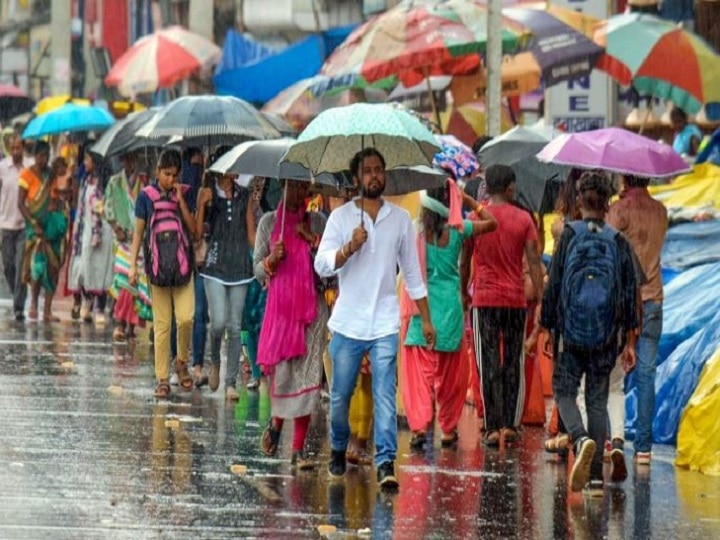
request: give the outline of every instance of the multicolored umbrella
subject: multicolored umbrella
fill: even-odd
[[[321,92],[322,86],[328,82],[328,78],[321,75],[299,81],[280,93],[266,104],[261,111],[276,114],[283,118],[298,130],[302,130],[316,117],[323,111],[332,108],[361,102],[380,103],[385,101],[387,94],[382,90],[371,88],[364,89],[349,87],[342,88],[328,84],[326,93]]]
[[[477,158],[470,147],[452,135],[437,135],[436,133],[435,138],[441,146],[441,151],[434,155],[433,165],[441,169],[451,171],[456,179],[466,179],[471,177],[481,168]]]
[[[283,158],[284,162],[298,163],[317,174],[325,172],[333,173],[346,170],[351,157],[364,148],[373,147],[383,155],[388,170],[400,167],[430,166],[433,158],[440,148],[431,132],[414,116],[398,108],[385,104],[368,104],[360,103],[325,111],[309,124]],[[406,193],[416,188],[408,182],[408,191],[396,186],[387,186],[395,193]]]
[[[452,134],[465,144],[471,147],[479,136],[486,133],[486,111],[484,103],[480,102],[472,102],[459,106],[455,106],[445,111],[440,115],[442,124],[443,133]],[[503,131],[509,129],[513,124],[509,111],[506,107],[503,107],[501,114],[501,122]]]
[[[632,84],[641,93],[667,99],[688,113],[696,114],[704,104],[720,102],[720,56],[701,38],[671,22],[647,14],[631,13],[612,17],[600,24],[595,34],[595,41],[607,50],[600,58],[597,66],[622,84],[627,85]]]
[[[140,39],[116,61],[105,79],[106,86],[116,87],[123,96],[133,97],[139,94],[153,92],[161,88],[170,87],[200,69],[219,61],[223,51],[212,42],[179,26],[170,26]]]
[[[429,76],[469,73],[478,69],[481,64],[479,53],[484,52],[487,40],[487,7],[480,3],[468,0],[404,0],[393,8],[370,19],[350,35],[325,62],[321,73],[331,75],[356,72],[371,82],[395,75],[407,86],[413,86]],[[523,37],[521,30],[515,31],[512,22],[503,26],[503,51],[514,53]]]
[[[48,113],[36,117],[29,122],[22,135],[23,139],[36,139],[44,136],[70,132],[94,131],[105,130],[115,123],[114,117],[107,111],[98,107],[77,105],[70,103]]]
[[[687,173],[690,169],[684,160],[668,145],[663,144],[621,128],[612,127],[598,130],[567,134],[562,134],[545,146],[536,156],[540,161],[586,169],[600,169],[615,173],[626,174],[649,178],[665,178]]]
[[[584,33],[597,20],[544,2],[502,9],[504,16],[520,24],[532,34],[529,44],[528,51],[541,69],[543,82],[546,87],[568,80],[587,75],[592,71],[604,49],[595,43]]]

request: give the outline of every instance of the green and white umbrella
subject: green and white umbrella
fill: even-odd
[[[431,168],[433,157],[441,149],[432,133],[416,118],[407,112],[387,104],[373,104],[360,103],[325,111],[309,124],[284,156],[282,161],[301,164],[315,174],[340,172],[348,169],[349,162],[355,154],[365,148],[376,148],[383,156],[388,170],[403,167],[425,166]],[[414,182],[405,182],[398,177],[396,181],[404,184],[391,187],[392,178],[387,179],[389,191],[397,194],[410,192],[418,189]]]

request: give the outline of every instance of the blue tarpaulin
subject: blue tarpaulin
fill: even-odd
[[[667,444],[675,444],[681,416],[684,409],[697,386],[700,375],[705,364],[715,353],[720,345],[720,311],[715,309],[712,318],[707,325],[676,348],[670,356],[658,369],[656,379],[656,395],[655,414],[653,424],[653,439],[657,442]]]
[[[661,257],[663,267],[677,271],[681,271],[696,266],[720,261],[720,243],[718,239],[720,235],[720,220],[686,223],[674,226],[668,230]]]
[[[232,58],[224,59],[227,54],[237,56],[238,52],[230,47],[224,48],[221,64],[216,71],[214,82],[218,94],[235,96],[257,104],[266,102],[283,90],[298,81],[312,76],[318,73],[325,59],[349,34],[355,26],[348,26],[330,30],[319,35],[311,35],[283,49],[244,62]]]
[[[216,74],[239,68],[246,65],[260,60],[277,52],[275,50],[260,43],[248,36],[240,33],[234,30],[229,30],[226,35],[221,59],[215,70]]]

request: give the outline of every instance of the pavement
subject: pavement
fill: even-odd
[[[466,406],[460,426],[460,442],[455,450],[441,450],[438,432],[424,454],[409,454],[410,433],[402,428],[399,435],[398,494],[379,493],[371,467],[351,468],[343,481],[330,481],[325,468],[328,453],[325,404],[312,419],[309,445],[320,465],[316,471],[293,473],[290,467],[290,433],[284,433],[277,458],[266,458],[259,452],[259,438],[270,412],[266,385],[257,392],[242,391],[240,402],[226,403],[221,392],[214,394],[205,388],[184,394],[175,389],[171,401],[158,404],[153,398],[152,352],[148,343],[114,346],[108,329],[64,321],[54,325],[9,321],[8,302],[1,302],[0,311],[0,409],[5,414],[0,426],[0,539],[127,539],[319,538],[321,529],[327,538],[470,539],[620,538],[695,539],[720,538],[720,479],[674,468],[674,448],[657,446],[651,470],[632,471],[626,483],[608,486],[604,498],[591,500],[567,490],[568,466],[542,451],[543,428],[525,428],[520,448],[486,451],[480,443],[474,408]]]

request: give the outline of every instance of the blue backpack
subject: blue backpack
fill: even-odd
[[[618,302],[621,284],[620,279],[618,247],[616,241],[617,231],[606,225],[600,226],[592,222],[575,221],[568,224],[575,234],[569,244],[561,286],[562,332],[563,342],[570,346],[587,350],[596,350],[605,348],[617,339],[618,325]]]

